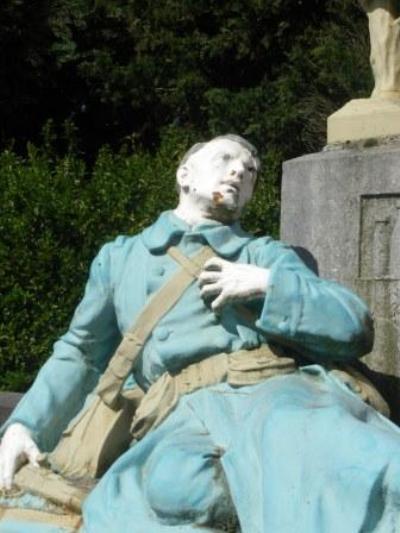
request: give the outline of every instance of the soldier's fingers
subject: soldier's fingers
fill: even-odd
[[[12,487],[12,482],[16,467],[16,462],[14,458],[10,457],[3,459],[2,470],[2,484],[4,489],[9,491]]]
[[[11,486],[10,480],[7,480],[5,476],[1,471],[0,473],[0,494],[2,490],[3,491],[9,490],[11,488],[10,484]]]
[[[25,454],[30,464],[34,466],[39,467],[39,465],[38,460],[40,456],[40,453],[38,448],[34,442],[31,442],[27,448],[25,450]]]
[[[10,476],[6,477],[4,474],[2,482],[2,487],[0,487],[4,490],[11,490],[12,486],[12,477]]]
[[[202,287],[200,292],[202,297],[206,298],[212,296],[219,295],[222,289],[221,285],[218,283],[214,283],[212,284],[207,284]]]
[[[226,292],[222,291],[221,292],[217,298],[211,303],[211,308],[216,312],[220,311],[223,307],[225,305],[229,302],[229,296]]]
[[[220,258],[215,257],[210,259],[205,263],[204,268],[206,270],[215,270],[219,271],[223,268],[226,261]]]
[[[0,458],[0,491],[3,490],[5,490],[5,481],[4,474],[3,461],[1,457]]]
[[[199,276],[199,283],[200,287],[206,284],[210,283],[214,283],[220,280],[221,276],[221,272],[217,271],[203,271]]]

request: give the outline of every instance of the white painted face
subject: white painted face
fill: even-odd
[[[219,220],[233,220],[237,219],[246,203],[251,199],[256,181],[257,169],[257,162],[248,149],[237,142],[229,139],[217,139],[209,142],[198,151],[191,155],[187,162],[178,169],[177,177],[179,185],[184,192],[199,209]]]

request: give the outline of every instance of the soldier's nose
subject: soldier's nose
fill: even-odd
[[[230,172],[230,176],[240,178],[238,179],[242,178],[242,177],[244,173],[244,168],[242,167],[237,166],[237,167],[232,168]]]

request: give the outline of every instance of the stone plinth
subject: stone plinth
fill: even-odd
[[[6,392],[0,392],[0,425],[4,423],[16,405],[22,397],[22,393]]]
[[[390,136],[400,135],[400,98],[391,99],[369,98],[352,100],[343,107],[334,113],[328,118],[327,129],[328,144],[338,143]]]
[[[287,161],[283,167],[281,238],[293,245],[307,249],[317,261],[319,274],[324,277],[339,281],[351,288],[367,301],[372,311],[375,322],[375,340],[373,352],[363,359],[371,370],[371,375],[381,387],[394,412],[395,418],[400,419],[400,408],[400,141],[389,144],[364,149],[356,148],[329,150]]]

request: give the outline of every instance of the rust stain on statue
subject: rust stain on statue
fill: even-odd
[[[213,203],[216,205],[219,205],[223,200],[223,195],[221,192],[215,191],[212,195],[213,199]]]

